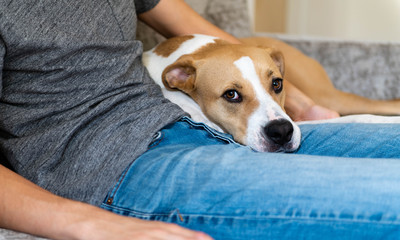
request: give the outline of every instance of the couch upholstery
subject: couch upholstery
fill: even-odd
[[[327,71],[333,82],[336,87],[342,90],[352,92],[361,95],[379,99],[400,98],[400,43],[385,43],[355,42],[325,39],[301,38],[282,35],[272,35],[291,44],[310,56],[321,62]],[[203,16],[221,28],[238,37],[246,37],[252,35],[249,20],[246,0],[185,0],[190,4]],[[138,28],[138,38],[144,41],[144,49],[148,49],[152,47],[163,38],[150,30],[142,24]],[[3,229],[0,229],[0,240],[36,240],[43,239],[32,236]],[[258,33],[261,36],[266,35]]]

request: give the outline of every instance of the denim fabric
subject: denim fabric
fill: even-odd
[[[128,167],[107,197],[101,207],[119,214],[150,220],[157,220],[176,223],[185,227],[206,232],[216,239],[400,239],[400,125],[346,124],[302,125],[303,139],[302,148],[295,154],[269,153],[259,153],[233,142],[229,135],[221,134],[186,118],[183,120],[165,128],[156,136],[148,151],[137,159]],[[367,158],[351,158],[346,156],[371,157],[384,157],[379,159]],[[334,157],[313,156],[309,154],[338,156]]]

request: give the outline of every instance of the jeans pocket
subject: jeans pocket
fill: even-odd
[[[112,189],[107,195],[106,200],[104,203],[108,205],[112,204],[113,198],[118,189],[125,177],[127,173],[132,166],[135,161],[132,162],[132,163],[128,165],[128,166],[122,173],[119,178],[117,182]],[[165,135],[161,132],[163,131],[157,131],[159,132],[155,133],[150,144],[148,146],[148,150],[149,150],[155,147],[163,140],[164,136]]]

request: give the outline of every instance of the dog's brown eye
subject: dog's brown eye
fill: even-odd
[[[226,91],[223,95],[223,96],[227,101],[237,103],[242,101],[242,98],[239,93],[235,90],[230,90]]]
[[[279,78],[276,78],[272,80],[272,87],[275,93],[277,93],[277,94],[281,92],[283,88],[283,79]]]

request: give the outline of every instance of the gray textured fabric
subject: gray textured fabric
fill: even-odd
[[[0,240],[44,240],[44,238],[42,238],[26,234],[13,231],[0,228]]]
[[[158,4],[159,0],[152,0],[148,1],[144,0],[134,0],[135,3],[136,13],[139,14],[143,13],[153,8]]]
[[[116,3],[104,0],[82,1],[27,1],[0,1],[0,32],[6,48],[3,67],[2,94],[0,105],[0,138],[1,150],[18,173],[41,186],[61,196],[98,205],[102,202],[125,168],[138,156],[145,151],[153,136],[159,129],[183,116],[183,112],[179,108],[163,98],[159,87],[151,80],[141,62],[142,44],[135,40],[136,15],[133,1],[127,0]],[[152,7],[157,1],[145,1],[140,1]]]

